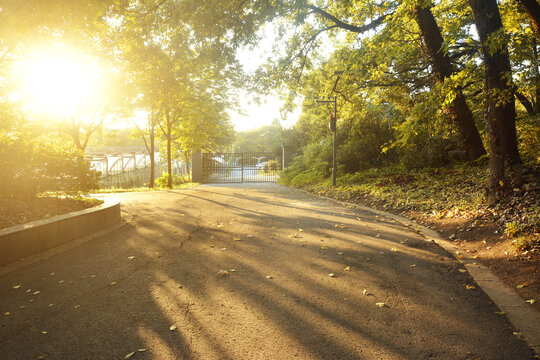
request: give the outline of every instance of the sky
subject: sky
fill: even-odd
[[[240,100],[239,98],[244,115],[232,110],[228,111],[236,131],[243,131],[258,128],[262,126],[269,125],[277,118],[283,127],[290,127],[294,125],[300,116],[300,109],[286,115],[285,119],[281,117],[280,109],[284,102],[276,95],[269,95],[261,99],[260,104],[254,103],[246,92],[239,92]],[[255,48],[251,49],[246,47],[238,51],[237,57],[246,72],[253,72],[261,65],[265,63],[267,58],[272,55],[272,47],[275,36],[275,30],[272,24],[266,24],[263,30],[264,34],[262,39]]]
[[[245,101],[242,107],[243,111],[246,115],[241,114],[235,111],[228,111],[236,131],[244,131],[261,127],[261,126],[270,125],[275,119],[279,120],[282,126],[286,128],[291,127],[296,123],[300,114],[299,110],[286,114],[284,120],[279,112],[283,102],[278,96],[266,96],[261,104],[251,103]],[[246,99],[247,95],[242,98]]]

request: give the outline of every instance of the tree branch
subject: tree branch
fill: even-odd
[[[375,28],[383,23],[387,16],[392,14],[385,14],[374,20],[370,23],[362,26],[357,26],[346,23],[338,19],[334,16],[323,10],[313,5],[308,5],[307,7],[312,10],[326,19],[334,23],[337,27],[353,32],[358,33],[362,33]]]

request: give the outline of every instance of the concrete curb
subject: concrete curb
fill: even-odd
[[[0,231],[0,266],[5,265],[42,252],[79,238],[83,237],[110,226],[120,221],[120,201],[116,199],[104,199],[105,202],[99,206],[67,214],[57,216],[47,219],[39,220],[28,223],[7,228]]]
[[[320,197],[344,205],[386,217],[410,227],[412,227],[428,240],[436,243],[455,257],[457,261],[461,262],[476,282],[489,297],[504,313],[512,324],[539,356],[540,354],[540,313],[529,305],[509,288],[487,267],[478,263],[466,253],[462,253],[460,249],[451,242],[443,238],[440,234],[433,230],[424,226],[418,224],[414,221],[405,217],[388,213],[360,205],[346,202],[331,198],[314,194],[300,189],[302,191],[310,195]]]

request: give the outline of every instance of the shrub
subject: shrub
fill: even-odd
[[[330,176],[331,172],[331,166],[332,146],[331,139],[327,139],[317,144],[310,144],[302,148],[300,154],[294,157],[292,161],[287,168],[282,171],[280,177],[280,183],[299,187],[316,182],[320,181]]]
[[[161,188],[167,188],[168,186],[168,182],[169,176],[168,172],[164,171],[163,171],[160,177],[155,180],[155,185]],[[176,175],[173,174],[173,180],[172,182],[173,186],[182,184],[185,182],[183,177]]]
[[[12,197],[33,197],[42,192],[53,191],[73,192],[84,191],[97,188],[98,173],[90,168],[90,162],[85,160],[82,153],[64,144],[54,142],[27,134],[14,132],[0,131],[0,170],[2,174],[0,181],[0,186],[3,196]]]
[[[278,171],[279,169],[279,164],[278,162],[274,160],[270,160],[264,164],[263,169],[264,172],[267,173],[271,171]]]
[[[540,169],[540,141],[537,139],[540,139],[540,115],[536,115],[534,116],[530,116],[519,119],[516,125],[518,138],[519,150],[524,163],[534,168]]]

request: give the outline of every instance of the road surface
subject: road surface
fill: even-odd
[[[262,359],[532,359],[535,355],[484,293],[478,289],[470,275],[460,271],[461,265],[437,245],[427,241],[413,229],[384,218],[281,186],[270,184],[240,184],[236,185],[207,185],[181,190],[117,194],[110,195],[121,199],[125,226],[112,232],[19,269],[0,276],[0,359]]]

